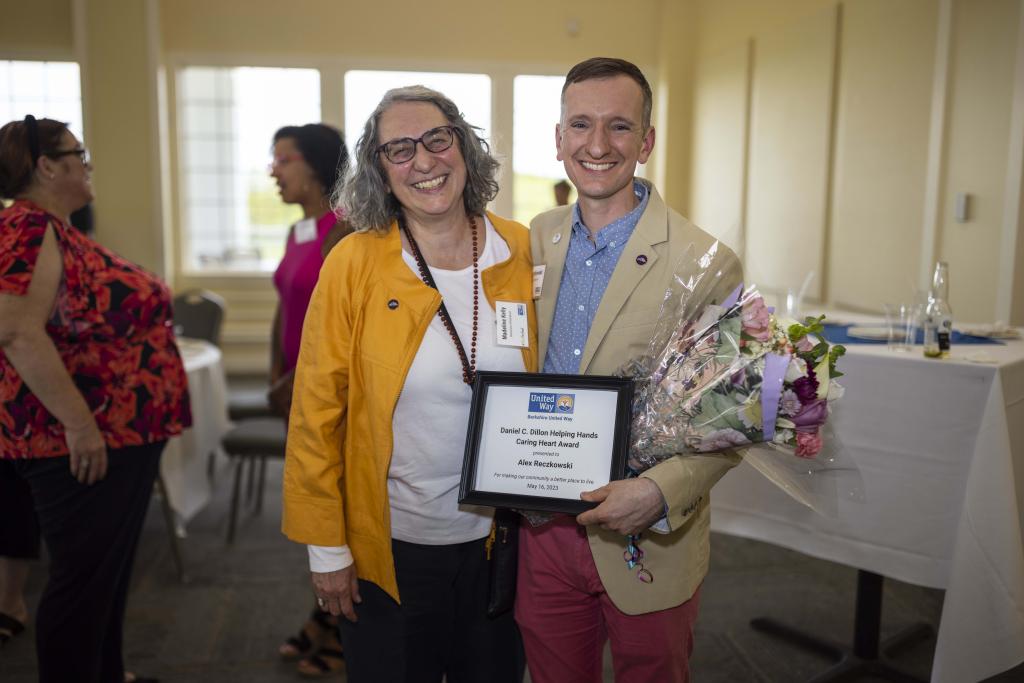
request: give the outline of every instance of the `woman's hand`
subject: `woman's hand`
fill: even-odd
[[[274,414],[287,419],[289,415],[292,398],[294,379],[294,369],[281,376],[271,383],[267,396],[270,407]]]
[[[106,444],[95,420],[91,420],[84,426],[77,429],[66,428],[65,435],[70,457],[69,462],[71,475],[83,484],[90,485],[104,478],[108,468],[108,461]]]
[[[358,581],[354,564],[336,571],[323,573],[310,572],[315,594],[322,609],[328,611],[335,616],[342,615],[350,621],[354,622],[358,621],[354,608],[354,603],[361,603],[358,587]]]

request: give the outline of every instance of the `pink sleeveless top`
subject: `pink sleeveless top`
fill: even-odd
[[[321,250],[324,239],[339,219],[333,212],[328,212],[317,220],[315,238],[302,241],[296,240],[305,237],[294,225],[290,231],[284,256],[274,274],[273,280],[279,295],[282,337],[281,342],[285,362],[283,370],[288,371],[295,367],[299,352],[302,328],[306,311],[319,275],[323,260]]]

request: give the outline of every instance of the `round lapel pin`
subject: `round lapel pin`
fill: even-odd
[[[552,243],[557,245],[560,241],[562,236],[560,232],[559,233],[555,233],[552,238]]]
[[[636,256],[636,263],[641,266],[646,264],[648,260],[647,256],[643,254]]]
[[[394,310],[398,308],[399,304],[399,303],[396,299],[392,299],[388,301],[387,305],[389,309]]]

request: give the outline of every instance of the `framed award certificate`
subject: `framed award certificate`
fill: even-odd
[[[633,380],[607,376],[539,374],[479,371],[474,384],[459,497],[461,503],[578,514],[596,505],[580,500],[580,494],[624,477],[632,410]]]

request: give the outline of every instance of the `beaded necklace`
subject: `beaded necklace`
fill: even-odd
[[[476,352],[478,329],[479,295],[478,250],[477,225],[474,217],[470,217],[469,222],[472,238],[473,294],[472,330],[470,352],[468,356],[445,305],[442,299],[438,313],[454,344],[459,355],[463,371],[463,381],[467,384],[472,385],[476,370]],[[406,235],[423,282],[431,288],[438,289],[417,244],[403,218],[399,218],[399,225]]]

